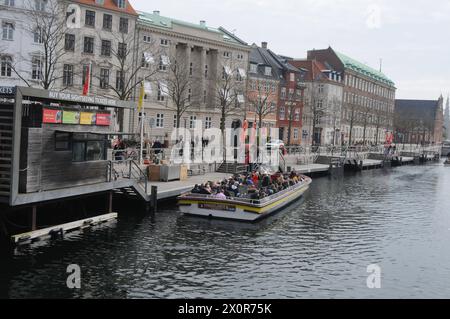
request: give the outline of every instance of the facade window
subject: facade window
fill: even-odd
[[[188,92],[188,94],[187,99],[189,103],[191,102],[192,92],[192,91],[189,87]]]
[[[205,65],[204,75],[206,79],[208,76],[208,65]]]
[[[125,43],[120,43],[119,42],[118,47],[117,55],[119,59],[125,59],[127,56],[127,44]]]
[[[123,72],[121,71],[116,71],[116,90],[119,91],[123,91],[124,89],[124,85],[125,81]]]
[[[111,41],[107,40],[102,40],[101,51],[101,55],[103,56],[110,57],[111,55]]]
[[[169,57],[167,56],[162,56],[160,57],[159,70],[162,71],[167,71],[167,68],[170,62]]]
[[[103,30],[110,31],[112,31],[112,22],[113,18],[112,15],[108,14],[104,14],[103,17]]]
[[[290,82],[295,82],[295,73],[290,73]]]
[[[265,92],[268,93],[270,92],[270,84],[271,83],[267,82],[265,84]]]
[[[84,53],[91,54],[95,53],[94,52],[94,38],[90,37],[85,37],[84,40]]]
[[[203,92],[203,103],[206,103],[207,101],[207,92],[205,89]]]
[[[196,127],[196,122],[197,118],[194,114],[193,116],[190,116],[190,126],[189,124],[190,129],[195,129]]]
[[[283,106],[284,107],[280,107],[280,112],[279,114],[280,120],[285,120],[285,107]]]
[[[295,121],[300,121],[300,111],[299,109],[295,109]]]
[[[282,99],[286,99],[286,89],[284,86],[281,90],[281,97]]]
[[[169,40],[167,39],[161,38],[160,41],[160,45],[163,46],[168,46],[169,44]]]
[[[160,113],[158,113],[156,117],[156,127],[159,128],[164,128],[164,114]]]
[[[0,62],[0,75],[3,77],[11,77],[12,75],[12,58],[8,56],[2,56]]]
[[[223,57],[226,58],[230,58],[232,55],[232,53],[228,51],[224,51],[223,53]]]
[[[147,35],[144,35],[143,37],[143,41],[146,43],[151,43],[151,37]]]
[[[101,161],[106,160],[106,138],[100,135],[90,134],[84,134],[78,133],[73,135],[72,159],[74,162]]]
[[[2,25],[2,39],[5,40],[11,40],[11,42],[14,38],[14,30],[15,28],[13,23],[7,22],[3,22]]]
[[[87,10],[86,9],[85,16],[85,25],[91,27],[95,27],[95,11]]]
[[[109,89],[109,79],[110,73],[109,69],[101,68],[100,71],[100,88],[103,89]]]
[[[71,149],[71,133],[63,132],[55,132],[55,151],[70,151]]]
[[[4,3],[6,6],[14,7],[15,5],[15,0],[5,0]]]
[[[33,35],[34,41],[34,43],[41,44],[43,43],[43,36],[41,28],[37,27],[34,31]]]
[[[192,76],[193,74],[193,63],[191,62],[190,64],[189,75]]]
[[[239,60],[243,60],[244,59],[244,55],[241,53],[237,53],[237,59]]]
[[[73,86],[73,82],[74,72],[73,65],[65,64],[63,68],[63,85],[67,87]]]
[[[318,87],[318,93],[320,94],[324,93],[324,85],[323,84],[319,84]]]
[[[119,26],[119,31],[122,33],[126,33],[124,34],[128,33],[128,30],[129,20],[126,18],[121,17],[120,19]]]
[[[32,60],[32,79],[35,80],[41,80],[42,78],[42,60],[37,57],[33,57]]]
[[[36,11],[45,11],[46,5],[46,0],[35,0],[35,7]]]
[[[68,51],[72,51],[72,53],[75,49],[75,35],[73,34],[65,34],[65,50]]]
[[[177,126],[177,116],[175,113],[173,116],[173,127],[176,128]]]
[[[117,4],[118,8],[123,9],[127,8],[126,7],[126,0],[117,0]]]
[[[205,120],[205,129],[210,129],[212,126],[212,117],[206,117]]]
[[[293,137],[294,139],[298,139],[299,137],[299,130],[298,128],[294,128],[293,133],[294,136]]]

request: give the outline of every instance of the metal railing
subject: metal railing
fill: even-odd
[[[108,175],[109,181],[116,181],[120,179],[127,179],[136,181],[139,186],[147,193],[148,189],[148,176],[146,172],[142,169],[136,161],[132,160],[126,160],[124,161],[109,161],[108,166],[108,171],[109,169]]]

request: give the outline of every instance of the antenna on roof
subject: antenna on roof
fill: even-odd
[[[379,71],[381,74],[382,70],[382,63],[383,61],[381,57],[380,59],[380,67]]]

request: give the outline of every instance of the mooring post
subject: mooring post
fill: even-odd
[[[158,198],[157,194],[158,190],[157,186],[152,186],[151,189],[151,204],[152,212],[155,213],[157,212],[157,198]]]
[[[111,191],[109,192],[108,192],[107,209],[107,213],[111,214],[113,211],[113,192]]]
[[[31,230],[34,231],[37,229],[37,206],[35,205],[32,206],[31,217]]]

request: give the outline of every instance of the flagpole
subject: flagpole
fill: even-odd
[[[140,165],[144,164],[143,163],[143,156],[144,138],[144,128],[145,112],[145,108],[143,104],[141,111],[141,129],[140,127],[141,132],[140,133],[141,135],[140,140],[141,138],[140,145]]]

